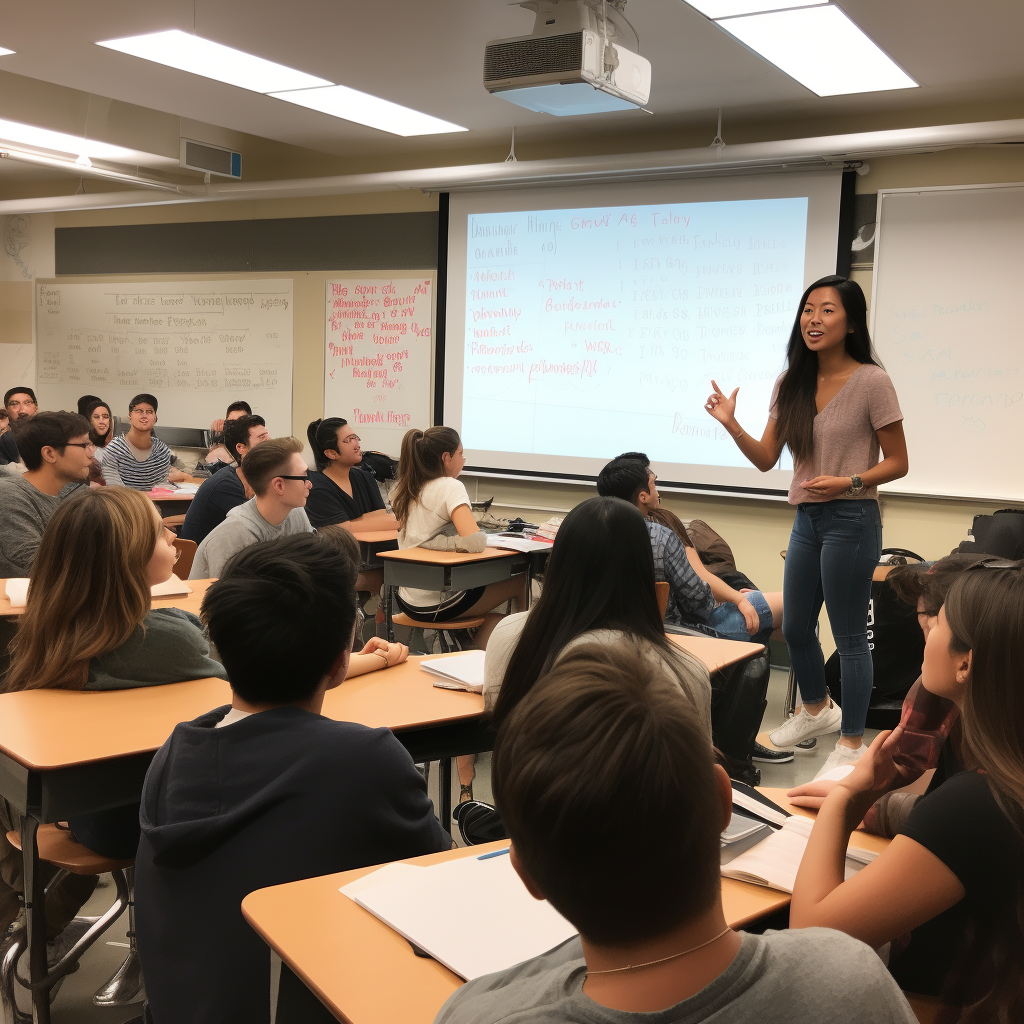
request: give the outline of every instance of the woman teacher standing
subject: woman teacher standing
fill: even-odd
[[[737,388],[727,397],[716,384],[704,408],[730,432],[744,456],[763,473],[776,466],[784,445],[793,452],[794,470],[788,501],[798,509],[785,559],[783,630],[803,701],[801,712],[770,734],[773,745],[784,747],[841,729],[841,738],[819,774],[857,760],[866,748],[861,742],[873,683],[873,668],[867,637],[867,615],[872,575],[881,553],[881,527],[877,496],[877,485],[903,477],[909,469],[900,408],[891,381],[874,356],[867,327],[865,295],[856,283],[834,275],[813,283],[804,294],[787,348],[787,368],[775,384],[767,425],[760,441],[747,434],[735,419]],[[841,661],[842,711],[827,696],[822,650],[814,632],[823,599]]]

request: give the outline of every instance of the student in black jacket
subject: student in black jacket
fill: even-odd
[[[142,835],[136,863],[137,931],[152,1019],[158,1024],[259,1024],[270,1019],[270,957],[265,943],[244,921],[239,904],[246,895],[261,887],[438,851],[451,841],[434,817],[424,784],[407,752],[390,731],[326,719],[319,714],[326,691],[342,683],[347,669],[356,619],[355,565],[332,537],[303,534],[251,546],[237,556],[205,596],[202,610],[210,635],[221,656],[234,693],[232,703],[179,726],[156,755],[146,777],[140,815]]]

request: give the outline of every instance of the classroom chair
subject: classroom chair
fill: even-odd
[[[181,580],[187,579],[191,570],[198,546],[194,541],[179,538],[175,538],[174,545],[178,552],[178,556],[174,565],[174,573]]]
[[[656,597],[660,617],[663,622],[667,612],[667,608],[670,592],[670,584],[666,581],[655,581]]]
[[[176,515],[166,516],[162,518],[163,525],[177,534],[184,523],[185,519],[185,514],[178,514]]]
[[[48,885],[47,891],[68,873],[87,875],[110,873],[115,881],[116,897],[110,908],[97,919],[85,918],[77,919],[90,926],[36,986],[48,992],[62,978],[78,969],[81,957],[111,926],[125,910],[129,911],[129,954],[121,968],[95,993],[94,1002],[102,1006],[124,1006],[144,1000],[144,984],[136,944],[134,921],[134,860],[117,860],[101,856],[76,841],[68,831],[52,823],[38,827],[37,842],[40,859],[60,869]],[[16,1024],[31,1024],[32,1017],[18,1010],[15,1000],[15,986],[21,984],[16,974],[17,963],[27,944],[27,932],[23,924],[15,928],[0,955],[0,997],[9,1012],[7,1019]],[[8,842],[21,851],[21,833],[15,830],[7,833]]]
[[[464,650],[463,645],[456,634],[460,631],[478,628],[485,622],[483,617],[461,619],[444,622],[436,622],[415,619],[404,613],[399,612],[392,616],[392,622],[398,625],[418,629],[436,631],[443,653]]]

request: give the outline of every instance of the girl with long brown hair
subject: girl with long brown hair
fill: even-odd
[[[901,729],[880,734],[849,775],[835,786],[821,806],[796,880],[790,914],[791,927],[825,926],[840,929],[878,948],[891,941],[890,969],[904,990],[941,996],[946,1007],[937,1020],[974,1024],[1024,1020],[1024,684],[1024,562],[972,566],[953,583],[926,642],[922,678],[924,688],[959,705],[962,725],[961,756],[966,769],[918,800],[896,838],[874,862],[844,882],[844,855],[850,834],[876,799],[907,781],[898,759]]]
[[[881,524],[876,487],[906,475],[908,462],[900,408],[892,383],[874,355],[867,326],[865,296],[857,283],[833,275],[814,282],[802,296],[787,348],[787,367],[776,383],[765,429],[760,441],[746,433],[736,420],[736,389],[728,396],[715,383],[704,407],[730,433],[743,455],[762,473],[774,468],[785,445],[793,454],[794,468],[788,501],[798,509],[786,555],[783,591],[783,630],[804,704],[800,712],[769,735],[775,747],[788,748],[815,737],[841,731],[839,742],[819,773],[856,761],[866,749],[862,741],[873,683],[873,666],[866,632],[872,575],[881,553]],[[823,601],[841,662],[842,709],[833,704],[827,694],[823,654],[815,632]]]
[[[224,674],[221,665],[211,658],[198,618],[177,608],[151,609],[150,587],[171,577],[176,554],[172,535],[163,525],[155,505],[141,493],[125,488],[104,488],[81,493],[60,504],[44,531],[34,563],[26,608],[15,637],[10,668],[4,680],[4,691],[44,688],[87,689],[122,689]]]

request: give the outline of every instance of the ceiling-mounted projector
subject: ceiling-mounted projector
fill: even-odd
[[[489,92],[528,109],[561,116],[635,109],[644,106],[650,97],[651,63],[637,53],[638,37],[621,10],[626,0],[527,0],[518,5],[535,12],[536,17],[533,35],[492,41],[485,49],[484,86]]]

